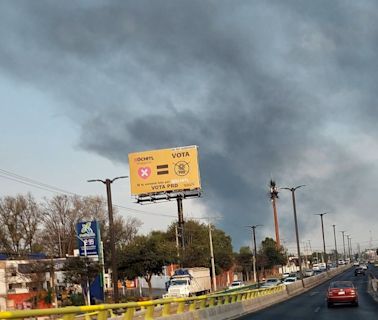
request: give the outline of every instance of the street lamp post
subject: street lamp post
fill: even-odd
[[[88,182],[101,182],[106,185],[107,197],[109,224],[110,239],[111,253],[112,276],[113,288],[113,298],[115,303],[117,303],[119,299],[118,290],[118,276],[117,267],[116,254],[115,243],[114,230],[113,213],[112,206],[111,189],[111,185],[115,180],[119,179],[128,178],[128,176],[121,176],[111,179],[104,179],[106,180],[96,179],[88,180]]]
[[[350,235],[347,235],[348,245],[348,254],[350,262],[352,261],[352,257],[351,254],[352,256],[351,251],[352,253],[351,246],[351,239]]]
[[[319,213],[321,214],[316,214],[314,215],[319,215],[321,219],[322,234],[323,244],[323,250],[322,261],[324,264],[325,260],[326,252],[325,246],[325,242],[324,231],[323,216],[328,213]]]
[[[339,232],[343,233],[342,234],[343,242],[343,258],[344,262],[346,261],[346,257],[345,246],[345,239],[344,234],[346,231],[344,230]]]
[[[336,267],[338,267],[338,255],[337,246],[336,237],[335,226],[337,225],[333,224],[332,226],[333,226],[334,239],[335,249],[335,259]]]
[[[259,226],[263,226],[261,225],[250,225],[246,227],[248,227],[252,229],[253,233],[254,252],[253,257],[253,265],[254,279],[255,283],[257,279],[257,286],[259,289],[260,285],[258,272],[256,272],[257,249],[256,244],[256,240],[255,229]],[[257,278],[256,280],[256,276],[257,274]]]
[[[285,187],[280,189],[288,190],[290,191],[292,195],[293,208],[295,227],[296,235],[297,249],[298,259],[300,275],[300,279],[303,281],[302,267],[302,263],[300,251],[299,238],[298,227],[296,210],[295,193],[296,190],[300,188],[306,186],[304,185],[300,185],[292,188]]]

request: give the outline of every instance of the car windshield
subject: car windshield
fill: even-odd
[[[289,278],[291,279],[286,279],[285,282],[294,282],[297,280],[293,278]]]
[[[330,288],[352,288],[354,287],[352,282],[348,281],[343,281],[345,282],[335,282],[331,283]]]
[[[241,285],[241,282],[234,282],[230,285],[233,286],[237,286]]]
[[[187,280],[174,280],[172,281],[171,282],[171,286],[178,285],[185,285],[187,284]]]
[[[277,279],[268,279],[267,278],[266,283],[273,283],[277,282]]]

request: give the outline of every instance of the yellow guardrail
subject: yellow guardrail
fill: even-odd
[[[156,317],[162,317],[174,314],[178,314],[189,311],[234,303],[259,297],[279,292],[285,289],[284,284],[276,287],[264,289],[243,290],[236,292],[225,293],[185,298],[169,298],[139,302],[133,302],[113,304],[105,304],[89,306],[68,307],[52,309],[21,310],[0,312],[0,320],[5,319],[19,319],[41,317],[60,318],[64,320],[74,320],[82,317],[83,320],[105,320],[109,317],[120,316],[124,320],[131,320],[137,315],[145,318],[143,320],[150,320]]]

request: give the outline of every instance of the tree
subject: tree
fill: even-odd
[[[65,281],[68,283],[81,285],[83,292],[87,292],[88,288],[87,283],[90,286],[97,276],[101,271],[101,266],[99,262],[95,261],[88,257],[69,257],[64,264],[63,269],[65,272]]]
[[[248,246],[245,246],[240,248],[239,253],[235,253],[235,259],[237,264],[237,268],[241,271],[243,275],[243,279],[244,279],[248,281],[249,279],[249,274],[251,273],[252,269],[252,262],[253,254],[251,250]]]
[[[99,222],[101,236],[103,243],[105,257],[105,264],[109,267],[109,255],[110,251],[109,247],[110,235],[108,219],[107,204],[104,198],[95,196],[83,197],[62,195],[58,195],[50,199],[46,199],[44,205],[44,226],[43,239],[42,243],[46,244],[47,248],[54,256],[72,254],[74,248],[77,248],[76,229],[77,222],[95,220]],[[114,210],[114,221],[112,233],[114,233],[116,241],[116,250],[130,242],[137,233],[142,223],[139,219],[129,217],[125,219]]]
[[[187,220],[185,224],[184,234],[185,238],[185,250],[180,252],[180,262],[185,267],[211,267],[210,254],[209,231],[208,225],[192,220]],[[221,230],[212,226],[212,233],[215,265],[217,275],[223,270],[229,270],[233,264],[233,254],[232,250],[231,237],[227,235]],[[167,234],[168,239],[174,243],[175,243],[175,228],[176,224],[172,224],[168,229]]]
[[[265,240],[262,241],[261,246],[261,250],[260,248],[259,253],[258,260],[259,258],[258,264],[260,267],[264,267],[270,269],[275,266],[277,265],[281,265],[286,264],[286,257],[285,252],[283,247],[277,248],[276,242],[271,238],[266,237]]]
[[[1,249],[9,253],[20,255],[33,251],[33,247],[38,229],[38,226],[41,221],[41,210],[30,193],[25,196],[23,195],[18,195],[15,197],[10,197],[10,196],[0,199],[0,229],[1,233],[0,237],[1,243]]]
[[[147,282],[149,289],[149,296],[152,297],[152,290],[151,279],[154,274],[158,275],[162,274],[164,266],[172,262],[173,257],[175,254],[175,249],[170,242],[166,241],[166,235],[162,232],[157,232],[155,231],[146,236],[138,236],[130,243],[122,249],[122,253],[119,260],[119,277],[125,277],[130,280],[134,279],[137,277],[143,277]]]

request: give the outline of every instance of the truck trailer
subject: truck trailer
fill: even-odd
[[[170,277],[168,291],[163,297],[186,297],[199,295],[209,293],[211,290],[211,286],[210,269],[202,267],[195,267],[191,268],[183,268],[175,270],[174,274]]]

